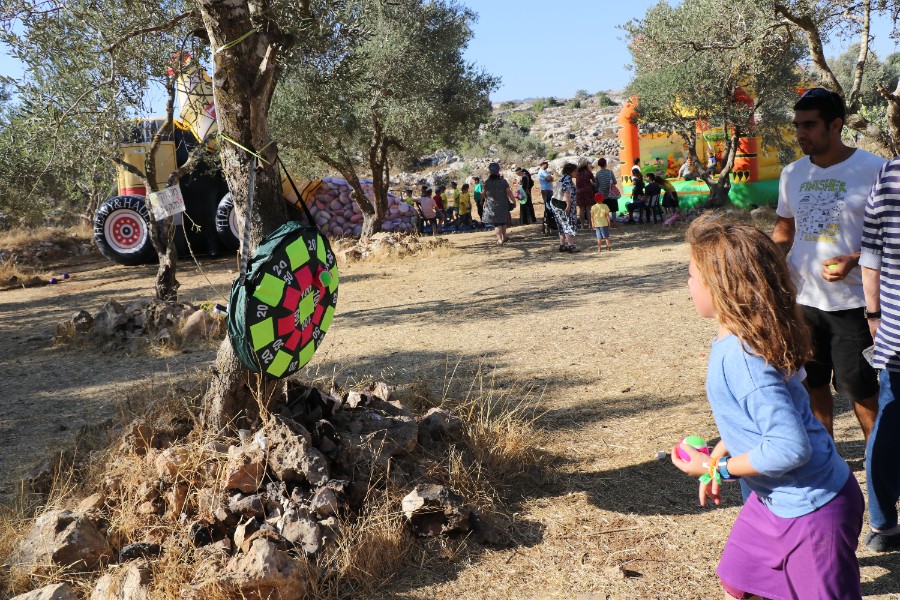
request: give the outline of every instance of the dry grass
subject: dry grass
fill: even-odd
[[[30,287],[47,284],[46,274],[43,270],[30,268],[23,268],[11,258],[0,261],[0,290],[25,287]]]
[[[6,231],[0,233],[0,249],[18,249],[41,242],[57,242],[62,239],[68,239],[73,238],[81,240],[90,240],[93,234],[92,228],[85,224],[67,228],[53,227],[25,228],[17,228]]]
[[[66,479],[58,479],[48,500],[39,507],[22,502],[14,508],[4,507],[0,513],[0,563],[7,565],[12,552],[40,510],[75,506],[80,499],[99,491],[104,499],[100,512],[108,522],[107,536],[115,550],[139,541],[162,543],[164,552],[150,564],[153,575],[150,593],[155,598],[176,600],[205,567],[201,553],[194,548],[186,523],[194,516],[212,518],[213,504],[225,499],[222,444],[234,441],[217,432],[204,432],[197,426],[196,409],[200,382],[169,383],[161,387],[135,387],[116,417],[118,435],[80,436],[79,458]],[[534,399],[520,389],[496,390],[479,376],[463,400],[455,401],[445,398],[440,402],[458,412],[465,422],[465,439],[461,445],[444,446],[425,459],[435,462],[431,472],[484,512],[502,511],[501,502],[516,474],[541,460],[532,446],[538,434],[534,426]],[[413,541],[398,506],[405,490],[383,481],[374,484],[362,513],[344,518],[336,544],[309,566],[310,597],[318,599],[368,597],[385,588],[414,553],[418,561],[455,559],[464,552],[465,544],[441,542],[435,555]],[[133,423],[147,424],[148,430],[170,436],[168,453],[177,456],[177,469],[167,480],[166,489],[184,487],[184,504],[175,504],[152,486],[160,478],[154,460],[162,451],[142,447],[154,445],[154,440],[126,439],[135,429]],[[51,581],[67,580],[88,595],[100,573],[67,575],[60,570],[39,581],[28,576],[23,570],[6,567],[0,570],[0,593],[16,594]],[[435,404],[424,381],[408,390],[422,406]],[[205,597],[226,597],[226,590],[204,589]]]

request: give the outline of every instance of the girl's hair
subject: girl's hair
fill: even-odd
[[[562,171],[563,175],[571,175],[576,169],[577,168],[575,164],[571,163],[565,163],[563,167],[562,166]]]
[[[755,227],[728,222],[707,214],[695,220],[688,229],[686,240],[691,246],[691,255],[704,282],[710,292],[719,322],[769,364],[789,374],[795,373],[812,357],[812,350],[809,331],[796,302],[796,292],[782,251],[769,237]]]
[[[461,188],[462,193],[463,192],[466,192],[469,188],[470,187],[468,183],[464,183]]]

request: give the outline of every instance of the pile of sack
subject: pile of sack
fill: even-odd
[[[363,218],[360,208],[352,198],[352,189],[345,179],[333,177],[324,177],[309,202],[310,211],[321,231],[330,237],[351,236],[360,236]],[[412,218],[415,213],[414,207],[402,202],[400,198],[388,193],[388,209],[382,225],[382,231],[412,231]],[[360,180],[363,190],[367,197],[371,199],[374,194],[371,180]]]

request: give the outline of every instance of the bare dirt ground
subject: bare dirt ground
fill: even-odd
[[[425,380],[438,399],[447,383],[461,384],[479,364],[491,371],[494,387],[535,386],[543,414],[539,422],[548,434],[542,450],[552,457],[548,474],[523,474],[509,548],[465,550],[450,541],[441,558],[401,568],[382,596],[392,598],[720,598],[713,570],[739,507],[739,492],[730,488],[723,508],[698,508],[695,483],[655,455],[689,434],[718,438],[704,392],[705,364],[715,325],[696,316],[687,292],[687,253],[682,230],[643,226],[613,228],[613,253],[595,253],[593,236],[579,235],[580,255],[559,254],[554,238],[542,236],[538,226],[512,228],[510,244],[496,248],[492,232],[449,236],[454,248],[431,255],[342,265],[340,301],[333,327],[309,369],[311,375],[336,372],[342,381],[382,376],[396,384]],[[78,428],[113,415],[131,384],[164,385],[184,373],[207,368],[215,351],[203,348],[167,357],[104,354],[92,349],[64,351],[48,348],[56,323],[80,308],[95,312],[108,297],[124,300],[149,296],[155,267],[127,268],[96,262],[73,268],[74,278],[55,286],[0,292],[0,487],[9,492],[16,478],[47,451],[71,440]],[[234,261],[222,260],[203,264],[204,275],[185,262],[179,276],[185,301],[221,300],[235,274]],[[859,552],[866,598],[900,598],[900,556]],[[835,428],[840,449],[861,482],[865,482],[862,436],[848,406],[839,402]]]

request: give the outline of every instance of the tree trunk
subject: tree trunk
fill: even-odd
[[[266,236],[288,220],[275,159],[277,151],[269,132],[268,115],[275,84],[275,62],[278,49],[285,47],[276,25],[267,19],[272,10],[264,0],[251,0],[247,2],[225,2],[221,0],[199,0],[201,14],[213,48],[216,69],[214,83],[217,105],[217,120],[222,139],[220,149],[224,174],[232,195],[240,229],[250,228],[250,245],[241,249],[242,255],[247,256]],[[214,430],[250,422],[255,418],[275,384],[258,375],[250,375],[236,357],[230,342],[227,338],[220,347],[214,367],[214,377],[204,399],[203,419],[206,426]],[[249,190],[250,169],[257,164],[255,189]],[[247,210],[251,192],[253,196],[252,210]],[[248,31],[252,34],[238,42]],[[259,155],[259,160],[254,159],[253,151]]]
[[[363,218],[360,237],[361,239],[365,239],[369,238],[381,229],[381,221],[374,212],[369,213],[363,213]]]
[[[150,229],[151,239],[158,256],[158,269],[155,284],[155,296],[157,300],[165,302],[177,302],[177,294],[180,284],[176,279],[177,267],[177,252],[174,242],[174,219],[170,217],[157,222],[151,215],[151,225]]]
[[[373,223],[374,230],[379,231],[387,212],[388,202],[389,173],[387,161],[387,145],[385,139],[380,139],[379,143],[374,147],[370,149],[369,158],[370,168],[373,175],[373,200],[375,212]]]
[[[879,85],[879,93],[887,100],[888,106],[886,112],[886,118],[888,125],[890,150],[892,156],[900,155],[900,80],[894,91],[892,92]]]
[[[726,144],[725,155],[726,157],[718,178],[714,184],[710,186],[710,192],[709,205],[715,207],[721,207],[725,205],[729,202],[729,196],[731,187],[730,174],[734,166],[735,159],[739,143],[739,133],[735,129]]]

